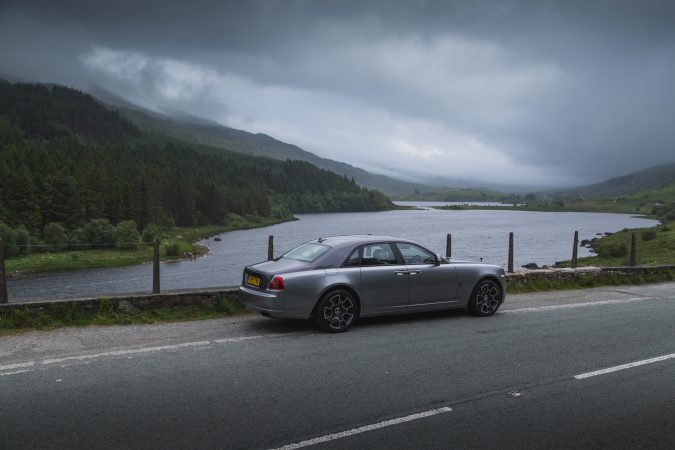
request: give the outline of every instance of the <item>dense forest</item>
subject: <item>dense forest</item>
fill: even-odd
[[[67,234],[82,229],[93,220],[106,220],[113,225],[133,220],[140,231],[151,223],[163,227],[225,224],[234,214],[286,218],[293,212],[385,211],[393,206],[380,192],[360,188],[354,181],[300,161],[282,161],[221,151],[217,156],[204,147],[168,138],[161,140],[143,133],[130,122],[88,95],[67,87],[0,82],[0,222],[5,228],[26,231],[39,240],[48,224],[58,224]]]

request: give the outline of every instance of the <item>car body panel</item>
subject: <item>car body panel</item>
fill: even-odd
[[[393,249],[397,243],[420,245],[408,240],[385,236],[360,235],[356,236],[338,236],[309,241],[328,245],[331,249],[310,263],[281,258],[247,266],[244,270],[240,295],[243,303],[249,308],[271,317],[306,319],[310,318],[318,301],[325,293],[335,289],[351,290],[360,302],[360,317],[366,317],[401,313],[440,310],[466,307],[476,283],[485,278],[491,278],[499,284],[504,300],[506,289],[504,269],[495,265],[455,259],[437,258],[436,264],[404,264],[400,252],[396,255],[398,264],[350,267],[343,266],[349,256],[361,246],[382,243],[392,244]],[[276,275],[282,276],[285,284],[285,290],[277,291],[267,289],[269,282]],[[256,287],[246,284],[247,277],[250,273],[261,278],[261,285]]]

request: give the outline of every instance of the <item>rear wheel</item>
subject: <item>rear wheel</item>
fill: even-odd
[[[472,294],[468,304],[468,308],[471,313],[477,316],[492,316],[497,310],[502,301],[502,293],[499,285],[494,280],[488,279],[483,279],[477,284]]]
[[[315,321],[318,327],[324,331],[336,333],[346,331],[355,321],[358,316],[359,310],[358,302],[350,292],[343,290],[335,290],[327,293],[319,300],[315,315]]]

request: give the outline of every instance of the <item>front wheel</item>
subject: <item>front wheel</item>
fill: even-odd
[[[473,315],[486,317],[492,315],[496,312],[502,301],[502,293],[500,287],[495,281],[488,279],[484,279],[477,284],[472,294],[468,304],[468,309]]]
[[[318,327],[324,331],[336,333],[346,331],[355,321],[358,316],[358,304],[352,293],[342,290],[334,290],[326,294],[319,300],[316,311],[315,320]]]

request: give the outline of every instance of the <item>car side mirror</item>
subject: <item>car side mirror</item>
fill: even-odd
[[[443,260],[440,254],[435,254],[435,265],[438,266],[440,265]]]

